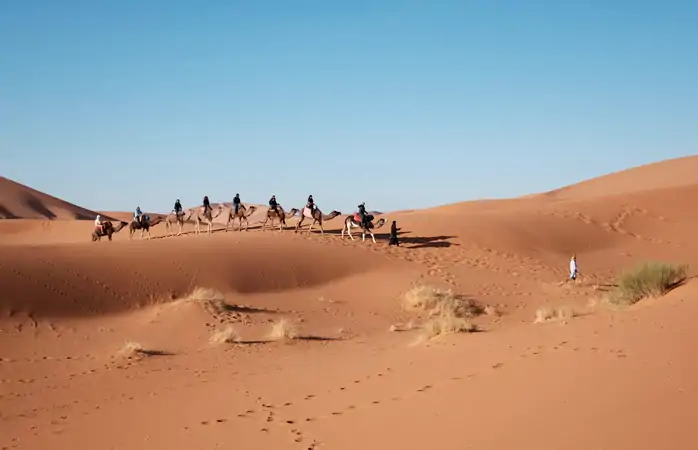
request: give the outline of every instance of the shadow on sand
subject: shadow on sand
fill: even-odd
[[[300,335],[293,339],[281,340],[270,339],[246,340],[242,340],[234,342],[235,344],[246,345],[258,345],[271,344],[277,342],[309,341],[342,341],[347,339],[339,337],[327,337],[312,335]]]

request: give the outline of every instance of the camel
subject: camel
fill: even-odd
[[[273,229],[274,225],[274,220],[279,218],[279,223],[280,231],[283,231],[283,228],[286,224],[286,219],[289,219],[295,215],[299,209],[293,208],[287,213],[285,213],[281,205],[277,205],[277,211],[274,211],[270,206],[267,212],[266,217],[262,225],[262,231],[265,231],[265,227],[268,220],[271,220],[270,228]]]
[[[112,239],[112,234],[119,232],[119,231],[129,224],[125,223],[127,222],[121,221],[115,228],[110,221],[106,221],[102,223],[102,228],[100,229],[95,228],[92,233],[92,242],[100,241],[102,236],[107,236],[110,242]]]
[[[165,219],[166,232],[167,236],[171,236],[171,227],[177,222],[179,229],[177,235],[178,236],[182,234],[183,224],[191,218],[193,214],[193,210],[191,209],[186,213],[182,212],[180,215],[176,215],[174,209]]]
[[[384,218],[382,218],[374,225],[372,222],[374,216],[369,214],[367,216],[367,221],[369,225],[367,229],[361,222],[359,214],[350,215],[345,219],[344,224],[341,235],[343,240],[345,231],[353,241],[354,239],[351,233],[351,228],[361,228],[362,232],[362,242],[365,241],[365,237],[366,233],[369,233],[372,239],[373,243],[376,243],[375,236],[371,230],[379,228],[383,226],[386,222]]]
[[[308,229],[308,233],[310,233],[312,228],[315,223],[319,224],[321,230],[321,234],[324,234],[323,221],[328,221],[342,214],[341,212],[334,210],[328,215],[323,215],[321,211],[317,206],[312,214],[311,211],[306,205],[302,210],[301,216],[296,226],[295,231],[297,233],[305,219],[312,219],[313,221]]]
[[[141,238],[143,238],[144,231],[147,235],[147,239],[150,239],[150,233],[149,229],[154,226],[157,225],[165,220],[162,216],[159,216],[154,219],[152,219],[147,215],[141,218],[146,220],[140,222],[136,222],[134,218],[129,225],[129,239],[131,239],[136,230],[141,229]]]
[[[205,221],[208,225],[208,229],[207,233],[211,235],[212,221],[223,213],[223,207],[219,205],[217,211],[215,215],[211,212],[212,208],[204,212],[204,208],[202,207],[197,208],[192,211],[194,216],[195,224],[195,231],[197,235],[200,234],[200,224]]]
[[[248,218],[255,212],[256,208],[257,207],[253,205],[249,206],[249,212],[245,213],[247,209],[244,205],[240,204],[237,214],[235,212],[233,207],[230,208],[226,225],[226,233],[228,230],[228,228],[232,220],[232,229],[234,232],[234,222],[236,218],[240,221],[240,226],[238,231],[242,231],[242,220],[244,219],[246,223],[245,231],[247,231],[249,224]]]

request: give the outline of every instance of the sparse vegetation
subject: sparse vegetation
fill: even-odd
[[[137,342],[129,341],[121,348],[117,354],[118,356],[123,357],[127,359],[137,358],[145,356],[149,356],[162,355],[166,354],[165,352],[147,349]]]
[[[688,266],[657,262],[649,262],[640,265],[633,269],[622,274],[619,278],[617,283],[617,287],[610,295],[609,300],[611,303],[623,305],[632,305],[645,298],[660,297],[681,284],[686,280],[687,276]]]
[[[424,337],[428,339],[434,338],[442,335],[466,332],[473,332],[477,331],[477,327],[465,318],[457,316],[454,311],[444,311],[430,318],[427,322],[423,324],[422,328],[424,332]]]
[[[546,306],[538,309],[536,311],[534,323],[557,322],[567,322],[578,315],[578,314],[573,308],[565,306],[559,307],[550,307]]]
[[[226,311],[225,296],[219,291],[214,289],[208,288],[197,287],[188,295],[181,300],[185,301],[199,303],[205,308],[215,313],[220,313]]]
[[[450,289],[443,289],[436,287],[425,285],[416,285],[404,294],[404,308],[411,311],[426,312],[430,317],[445,312],[451,312],[458,317],[474,317],[485,312],[482,308],[473,301],[457,295]]]
[[[276,341],[281,340],[292,340],[298,338],[298,326],[294,323],[285,318],[282,318],[272,324],[272,328],[269,335],[269,338]]]
[[[227,343],[237,343],[241,341],[240,337],[234,328],[230,324],[224,328],[219,330],[214,331],[209,340],[212,345],[219,345]]]
[[[449,289],[444,290],[436,287],[424,285],[416,285],[404,295],[404,306],[407,310],[427,313],[428,318],[421,326],[423,333],[422,338],[431,339],[442,335],[477,331],[477,327],[471,323],[468,319],[484,313],[484,309],[471,300],[459,296]],[[391,331],[404,331],[404,328],[391,327]]]

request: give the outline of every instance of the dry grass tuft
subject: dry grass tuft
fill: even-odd
[[[579,315],[573,308],[565,306],[559,307],[546,307],[542,307],[536,310],[536,315],[534,323],[559,322],[566,323],[573,318]]]
[[[474,302],[459,296],[449,289],[442,289],[425,285],[416,285],[406,293],[403,300],[404,307],[408,310],[427,313],[428,319],[421,326],[422,333],[420,340],[432,339],[443,335],[477,331],[477,327],[467,319],[487,312]]]
[[[137,358],[156,355],[162,353],[157,351],[149,350],[145,349],[140,343],[129,341],[117,352],[117,356],[129,359]]]
[[[269,334],[269,338],[276,341],[281,340],[292,340],[298,338],[299,334],[298,329],[298,325],[285,318],[283,318],[276,321],[272,324],[272,328]]]
[[[394,332],[410,331],[411,330],[415,328],[414,322],[411,319],[408,323],[404,324],[400,323],[394,324],[390,326],[389,331]]]
[[[617,305],[632,305],[645,298],[653,298],[660,297],[681,284],[687,279],[688,265],[677,265],[659,262],[650,262],[642,264],[631,270],[626,272],[619,277],[616,288],[609,297],[609,301]]]
[[[443,289],[426,285],[416,285],[404,294],[403,304],[406,310],[412,311],[425,312],[430,316],[440,314],[443,312],[452,312],[459,317],[473,317],[481,314],[486,311],[471,300],[463,298],[457,295],[450,289]]]
[[[227,306],[225,302],[225,296],[220,291],[210,288],[197,287],[188,295],[181,300],[187,302],[192,302],[200,304],[205,308],[215,313],[221,313],[227,310]]]
[[[221,345],[227,343],[238,343],[242,340],[231,324],[222,329],[214,331],[209,340],[212,345]]]
[[[446,311],[432,317],[422,325],[423,337],[430,339],[443,335],[477,331],[477,327],[465,318],[458,316],[453,311]]]

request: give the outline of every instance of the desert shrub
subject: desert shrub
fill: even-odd
[[[649,262],[640,265],[633,269],[622,274],[617,281],[617,287],[610,297],[612,303],[630,305],[636,303],[644,298],[661,296],[685,281],[687,277],[688,266],[659,262]]]
[[[574,309],[567,307],[549,307],[545,306],[537,309],[534,323],[542,323],[555,321],[556,322],[566,322],[578,315],[578,314]]]
[[[227,307],[225,301],[225,297],[220,291],[209,288],[196,287],[192,292],[182,299],[184,301],[197,303],[214,313],[220,313],[226,311]]]
[[[281,318],[272,324],[272,328],[269,334],[269,338],[273,340],[291,340],[295,339],[299,336],[298,332],[298,328],[297,324],[285,318]]]
[[[416,285],[404,294],[404,307],[408,310],[428,313],[430,316],[446,312],[451,312],[460,317],[473,317],[483,313],[484,311],[481,307],[471,300],[458,296],[450,289],[443,289],[426,285]]]
[[[214,331],[209,340],[211,344],[215,345],[219,345],[227,343],[235,343],[240,342],[240,337],[234,328],[230,324],[224,328]]]
[[[474,332],[477,328],[467,319],[485,312],[482,308],[474,302],[459,296],[449,289],[442,289],[426,285],[417,285],[404,294],[403,304],[406,310],[427,313],[428,318],[421,326],[423,333],[423,338],[429,339],[443,335],[464,332]]]

